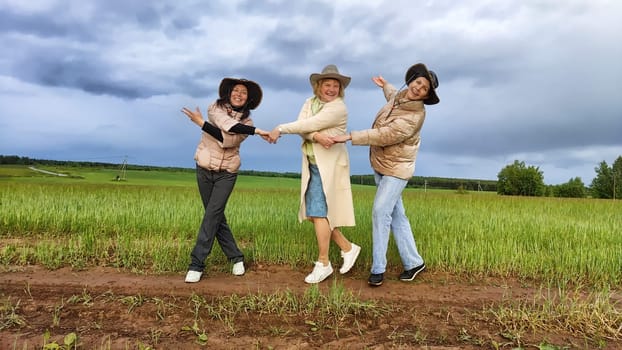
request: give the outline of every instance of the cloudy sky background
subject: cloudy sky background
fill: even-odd
[[[516,159],[540,168],[547,184],[559,184],[578,176],[589,186],[601,161],[611,164],[622,152],[622,2],[617,0],[413,1],[285,1],[184,1],[0,0],[0,154],[45,159],[108,162],[146,165],[194,167],[193,155],[201,131],[180,112],[182,106],[205,109],[215,98],[222,77],[244,77],[262,84],[264,101],[252,115],[256,125],[267,130],[295,119],[303,102],[311,93],[308,77],[332,62],[353,79],[346,92],[350,130],[367,129],[385,99],[370,77],[380,74],[399,88],[409,65],[423,61],[439,75],[441,104],[428,107],[415,175],[496,180],[498,172]],[[252,136],[242,145],[243,170],[300,172],[299,136],[286,134],[275,146]],[[367,147],[349,145],[353,174],[371,174]]]

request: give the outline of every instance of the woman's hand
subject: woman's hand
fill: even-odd
[[[278,126],[277,126],[268,134],[270,141],[268,142],[272,143],[276,143],[281,133]]]
[[[272,143],[270,137],[269,138],[270,132],[267,131],[262,129],[256,128],[255,129],[255,134],[259,135],[266,141],[270,143]]]
[[[314,141],[320,144],[327,149],[331,147],[335,142],[328,136],[318,132],[313,135],[313,137]]]
[[[189,117],[189,119],[200,127],[203,127],[204,122],[205,122],[201,113],[198,107],[197,106],[196,111],[192,111],[185,107],[183,107],[181,111]]]
[[[331,140],[336,143],[344,143],[347,141],[352,139],[351,136],[351,134],[346,134],[342,135],[339,135],[331,137]]]
[[[387,82],[383,77],[379,75],[380,76],[372,77],[372,80],[378,87],[383,88],[384,86]]]

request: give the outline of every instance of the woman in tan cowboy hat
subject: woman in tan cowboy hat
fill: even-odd
[[[239,149],[242,142],[250,135],[259,134],[267,138],[268,132],[254,127],[249,113],[260,104],[263,92],[257,83],[244,79],[224,78],[219,86],[219,98],[209,106],[207,114],[209,122],[204,120],[198,107],[193,111],[184,107],[181,111],[203,130],[202,137],[195,154],[198,187],[205,210],[195,246],[191,254],[191,260],[185,281],[191,283],[199,281],[205,268],[205,261],[211,251],[215,238],[228,258],[233,264],[232,274],[237,275],[245,274],[244,256],[238,247],[225,217],[225,207],[237,179],[237,172],[241,164]]]
[[[314,95],[305,101],[296,121],[279,125],[270,132],[270,138],[273,143],[283,134],[299,134],[302,138],[302,161],[300,206],[298,216],[300,221],[309,220],[313,222],[318,246],[318,257],[313,270],[304,280],[308,283],[319,283],[332,274],[333,269],[329,259],[329,248],[331,239],[340,247],[343,263],[339,271],[343,274],[347,273],[355,263],[361,248],[347,239],[338,227],[355,225],[350,179],[349,157],[345,145],[341,144],[330,147],[334,143],[329,137],[345,134],[347,123],[347,109],[343,100],[344,92],[350,81],[350,77],[341,75],[335,65],[327,65],[320,73],[310,74],[310,81]]]
[[[372,286],[382,285],[387,262],[386,255],[391,230],[402,261],[404,270],[399,277],[401,281],[412,281],[418,273],[425,269],[424,261],[418,252],[409,221],[406,216],[402,201],[402,192],[409,180],[414,174],[416,158],[421,140],[420,133],[425,117],[424,104],[433,105],[440,101],[436,93],[438,82],[436,74],[420,62],[407,69],[405,80],[405,90],[398,90],[381,76],[371,78],[375,84],[382,88],[387,102],[377,114],[371,129],[360,131],[353,131],[349,134],[333,137],[333,141],[342,143],[350,139],[353,145],[370,145],[370,161],[374,172],[377,189],[372,211],[372,237],[373,241],[371,273],[368,282]]]

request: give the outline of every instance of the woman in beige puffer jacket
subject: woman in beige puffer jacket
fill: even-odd
[[[241,164],[239,151],[241,143],[250,135],[258,134],[267,137],[268,132],[254,127],[249,112],[258,106],[262,98],[262,91],[257,83],[244,79],[224,78],[219,86],[219,99],[208,107],[208,121],[205,121],[199,109],[193,111],[185,107],[181,111],[203,130],[201,140],[197,147],[195,155],[198,188],[205,209],[203,219],[197,235],[197,239],[191,254],[191,259],[185,281],[189,283],[199,282],[205,268],[205,261],[211,251],[215,239],[217,240],[227,258],[233,263],[232,273],[239,276],[245,274],[244,255],[238,247],[225,217],[225,207],[236,182],[238,170]]]
[[[373,169],[377,188],[372,211],[372,235],[373,243],[371,272],[368,283],[373,286],[380,286],[383,282],[387,261],[386,254],[391,230],[405,270],[398,277],[403,281],[412,281],[418,273],[425,269],[424,261],[418,252],[409,221],[405,214],[405,210],[402,201],[402,193],[415,169],[415,163],[421,140],[420,133],[425,117],[424,104],[432,105],[440,102],[436,92],[438,81],[435,73],[428,70],[424,64],[418,63],[409,68],[405,77],[406,89],[399,91],[380,76],[372,78],[376,85],[382,88],[387,102],[377,114],[371,129],[360,131],[353,131],[349,134],[331,138],[336,142],[351,141],[353,145],[370,145],[370,162]]]

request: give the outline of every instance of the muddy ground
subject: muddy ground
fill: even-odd
[[[326,295],[335,284],[341,285],[358,300],[372,302],[373,310],[337,317],[315,314],[242,312],[228,318],[223,310],[215,316],[206,311],[205,305],[214,305],[228,296],[270,295],[287,292],[301,297],[310,287],[302,281],[309,271],[282,265],[251,265],[244,276],[234,276],[226,271],[209,271],[198,284],[183,283],[184,274],[152,275],[101,267],[78,271],[68,268],[51,271],[37,266],[5,268],[0,274],[0,296],[3,318],[0,333],[0,349],[41,349],[44,344],[62,344],[66,335],[77,334],[77,349],[425,349],[514,349],[520,344],[524,349],[589,349],[597,346],[568,332],[532,330],[513,335],[486,312],[491,306],[518,300],[532,300],[541,290],[538,284],[510,279],[465,277],[436,272],[430,269],[421,273],[414,282],[402,282],[396,279],[400,271],[389,271],[382,287],[371,287],[366,284],[367,272],[354,271],[344,276],[336,274],[320,285],[320,291]],[[602,349],[622,349],[622,343],[608,342],[600,345]],[[197,312],[197,299],[206,301]],[[541,344],[551,344],[557,347],[544,348]]]

